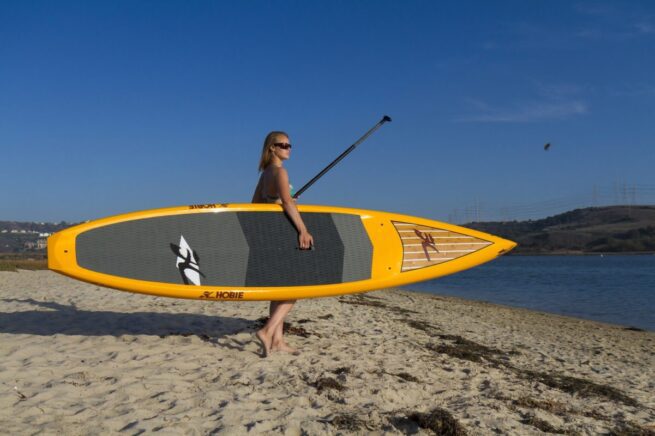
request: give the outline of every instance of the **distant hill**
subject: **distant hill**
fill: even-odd
[[[46,237],[45,235],[51,234],[73,225],[74,224],[63,222],[57,223],[4,221],[0,221],[0,253],[18,253],[45,252],[45,249],[27,248],[33,244],[36,244],[38,240]]]
[[[517,254],[591,253],[629,253],[655,252],[655,206],[612,206],[578,209],[543,219],[537,220],[502,222],[473,222],[464,226],[507,238],[520,244],[512,253]]]

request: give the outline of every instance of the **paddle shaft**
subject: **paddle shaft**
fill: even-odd
[[[297,198],[310,187],[319,179],[326,173],[336,165],[357,147],[361,143],[365,140],[380,127],[385,123],[391,121],[391,118],[385,115],[381,120],[346,150],[332,162],[313,178],[307,183],[299,190],[295,194],[292,198]]]

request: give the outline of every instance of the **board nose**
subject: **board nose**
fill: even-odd
[[[496,243],[498,244],[500,249],[498,253],[499,256],[507,253],[513,249],[517,246],[517,243],[508,239],[498,238],[500,240]]]

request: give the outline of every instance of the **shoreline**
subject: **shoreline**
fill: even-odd
[[[431,434],[430,424],[450,425],[472,434],[526,434],[556,430],[588,435],[614,431],[655,431],[655,333],[632,331],[615,325],[417,291],[394,290],[299,301],[289,317],[289,344],[302,349],[300,356],[277,354],[263,360],[252,334],[267,313],[266,302],[225,303],[169,299],[122,292],[80,282],[46,271],[0,272],[0,384],[5,394],[0,401],[0,422],[9,434],[30,431],[81,433],[169,430],[202,434],[217,433],[343,434],[386,433]]]
[[[460,297],[452,295],[436,294],[427,291],[405,288],[389,289],[395,291],[421,294],[426,297],[437,297],[456,301],[462,304],[482,304],[500,308],[504,308],[519,311],[525,311],[529,313],[565,319],[571,322],[576,322],[580,321],[599,324],[607,328],[611,328],[620,329],[628,331],[633,331],[651,333],[655,334],[655,330],[633,326],[628,324],[621,324],[581,317],[544,311],[542,310],[493,302],[493,301]]]

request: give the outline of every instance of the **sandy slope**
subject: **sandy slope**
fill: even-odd
[[[425,417],[437,408],[453,420],[432,415],[432,423],[476,434],[537,434],[545,430],[587,435],[630,429],[652,435],[655,428],[655,333],[632,331],[620,327],[457,299],[390,290],[356,296],[300,301],[292,313],[290,343],[302,349],[300,356],[277,354],[263,360],[251,334],[267,311],[267,303],[226,303],[168,299],[125,293],[78,282],[47,271],[0,273],[0,427],[6,434],[104,434],[121,431],[128,435],[159,430],[165,434],[232,434],[275,432],[286,434],[381,433],[429,432]]]

